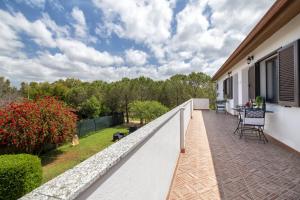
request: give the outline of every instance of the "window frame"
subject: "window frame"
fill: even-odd
[[[278,54],[275,54],[264,60],[265,64],[265,85],[266,93],[264,98],[265,98],[266,103],[278,104],[279,98],[279,67]],[[275,76],[275,83],[276,85],[275,95],[271,101],[268,98],[268,70],[267,63],[271,61],[275,61],[275,71],[276,69]],[[274,78],[273,76],[272,78]]]
[[[231,76],[229,77],[224,80],[223,81],[223,98],[225,99],[226,96],[226,99],[233,99],[233,77]]]

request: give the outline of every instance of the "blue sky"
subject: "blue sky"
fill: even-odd
[[[126,77],[148,76],[154,79],[165,79],[177,73],[187,74],[194,71],[207,73],[211,75],[216,71],[272,4],[272,0],[256,0],[250,1],[228,0],[124,0],[72,0],[68,1],[54,0],[1,0],[0,5],[0,75],[8,78],[16,85],[23,81],[53,81],[70,77],[77,78],[88,81],[97,80],[114,81]]]

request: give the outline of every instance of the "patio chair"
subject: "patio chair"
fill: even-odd
[[[217,100],[216,103],[216,112],[223,112],[227,113],[226,110],[226,102],[228,101],[224,100]]]
[[[245,109],[241,116],[242,120],[242,125],[240,133],[240,137],[241,139],[246,131],[257,132],[260,140],[263,140],[264,143],[268,142],[267,138],[266,137],[263,132],[265,123],[265,110],[261,109]]]
[[[243,105],[238,105],[234,108],[231,108],[236,112],[237,112],[238,123],[236,128],[233,133],[234,134],[239,133],[239,135],[242,127],[243,118],[244,116],[244,112],[245,106]]]

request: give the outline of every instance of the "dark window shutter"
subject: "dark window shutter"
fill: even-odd
[[[227,80],[226,78],[223,82],[223,99],[224,97],[224,100],[227,95]]]
[[[248,91],[249,99],[255,99],[257,95],[258,97],[260,94],[260,65],[259,63],[255,63],[255,65],[249,68],[248,75]]]
[[[299,65],[298,58],[299,60],[298,50],[299,46],[298,41],[296,41],[291,44],[284,47],[279,51],[279,103],[280,105],[289,106],[299,106]]]
[[[232,77],[225,79],[223,82],[223,98],[232,99],[233,97],[233,78]]]
[[[228,98],[231,99],[233,98],[233,77],[231,77],[227,79],[228,81],[228,82],[229,88],[228,86],[229,89],[228,94]]]
[[[258,62],[256,63],[255,64],[255,97],[258,96],[260,96],[260,63]]]
[[[255,67],[253,66],[249,68],[248,75],[248,91],[249,99],[255,99]]]

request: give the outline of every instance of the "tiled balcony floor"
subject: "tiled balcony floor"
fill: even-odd
[[[180,155],[179,161],[173,182],[170,190],[169,199],[201,199],[205,200],[216,199],[236,200],[237,199],[275,199],[300,200],[300,156],[290,152],[282,148],[275,144],[270,143],[264,144],[255,140],[247,140],[241,139],[232,133],[236,125],[236,118],[229,115],[217,114],[212,111],[194,111],[192,120],[189,126],[186,137],[186,153]]]

